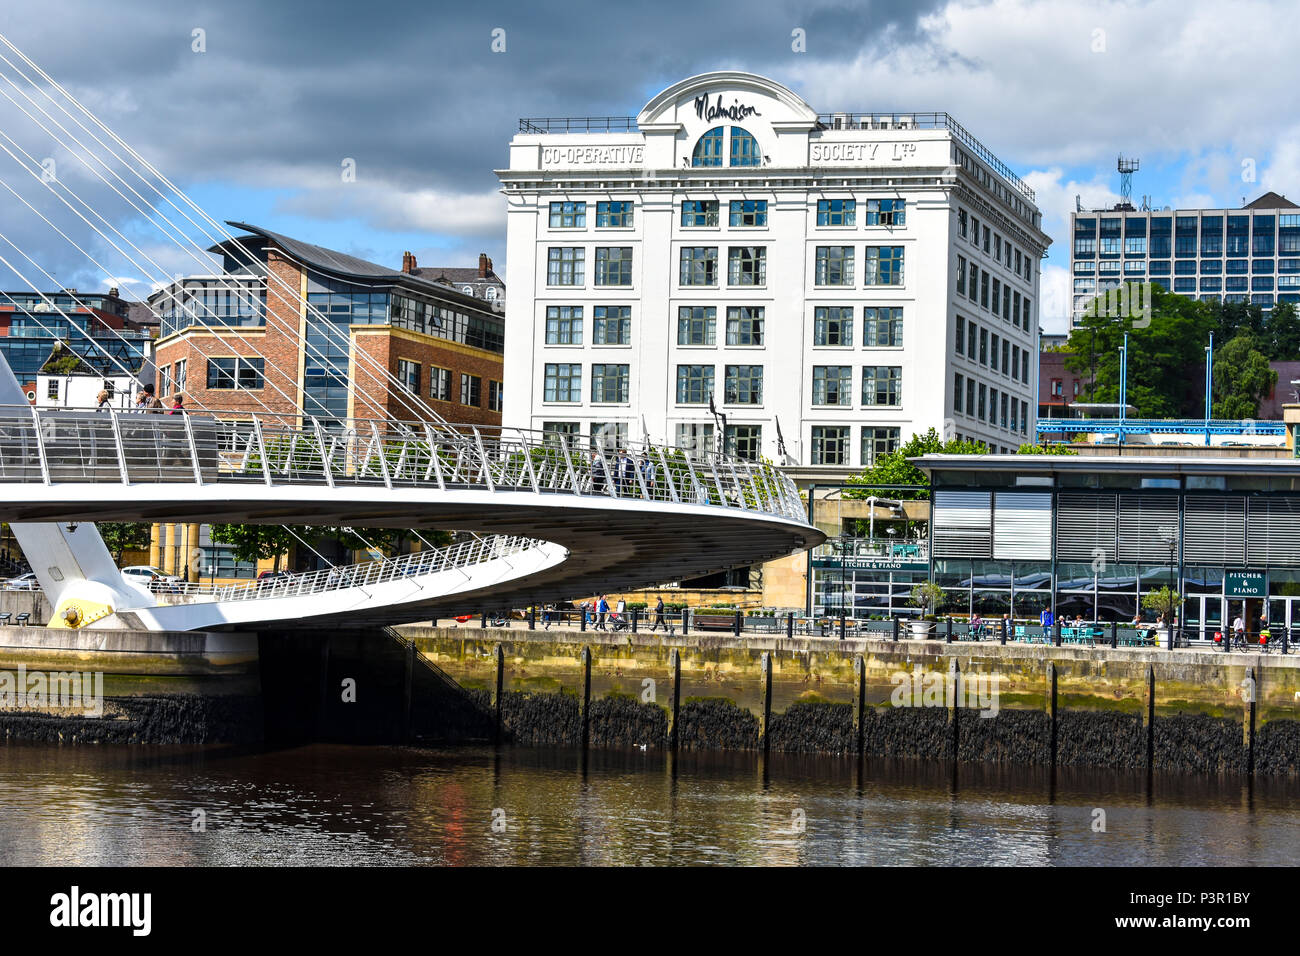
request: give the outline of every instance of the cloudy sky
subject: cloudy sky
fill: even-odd
[[[0,11],[0,31],[218,220],[245,220],[396,267],[407,248],[425,265],[469,265],[484,250],[502,265],[505,215],[495,176],[520,116],[630,115],[662,88],[688,75],[718,69],[757,71],[791,87],[819,111],[949,111],[1035,188],[1054,245],[1044,275],[1043,325],[1050,331],[1065,328],[1066,224],[1077,194],[1088,207],[1117,201],[1116,154],[1142,158],[1133,191],[1160,206],[1234,206],[1269,189],[1300,198],[1300,119],[1292,109],[1300,34],[1292,6],[1283,2],[1014,0],[986,2],[788,2],[613,4],[605,2],[451,4],[352,0],[166,0],[47,0]],[[1,45],[0,108],[0,255],[40,281],[45,278],[7,243],[19,245],[60,283],[93,290],[109,283],[70,243],[90,252],[128,290],[146,289],[146,276],[195,271],[195,264],[141,225],[138,213],[78,161],[70,135],[90,139],[65,116],[64,146],[26,116],[38,94],[14,72],[23,64]],[[114,250],[68,209],[51,209],[48,191],[26,170],[48,163],[57,177],[127,233],[140,250]],[[66,241],[26,209],[10,189],[40,208],[69,235]],[[0,262],[0,288],[25,288]],[[806,31],[806,52],[792,50],[794,29]],[[505,52],[492,51],[495,30],[504,30]]]

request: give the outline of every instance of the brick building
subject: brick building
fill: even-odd
[[[373,418],[416,419],[409,397],[414,392],[451,422],[498,426],[502,416],[503,290],[484,255],[480,257],[479,296],[420,273],[460,271],[419,269],[408,252],[399,271],[246,224],[230,223],[250,234],[211,247],[224,260],[221,274],[184,277],[157,291],[149,300],[161,323],[157,352],[161,395],[184,393],[188,404],[251,414],[269,409],[292,416],[296,405],[326,422]],[[397,382],[384,380],[380,367],[392,374]],[[500,291],[488,296],[494,279]]]

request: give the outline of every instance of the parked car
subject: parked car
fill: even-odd
[[[12,590],[39,590],[40,586],[38,581],[34,572],[28,572],[19,576],[9,579],[4,582],[4,588]]]
[[[290,572],[283,570],[264,570],[257,575],[256,582],[259,587],[269,587],[288,579],[294,576]]]
[[[183,581],[177,576],[167,574],[154,566],[129,566],[120,570],[126,580],[153,590],[178,590]]]

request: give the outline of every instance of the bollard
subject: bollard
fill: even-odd
[[[1287,655],[1290,639],[1290,634],[1291,628],[1288,626],[1283,628],[1282,639],[1281,652],[1283,655]]]
[[[1118,622],[1112,620],[1111,627],[1111,645],[1112,649],[1117,648],[1118,644]]]
[[[1004,647],[1007,643],[1008,637],[1008,633],[1010,629],[1010,623],[1009,618],[1004,617],[1001,622],[1000,637],[1000,644]]]
[[[1053,625],[1053,642],[1055,646],[1062,646],[1061,626],[1059,622],[1058,622]]]
[[[633,609],[631,613],[631,631],[633,634],[638,633],[638,625],[639,609]]]
[[[503,645],[498,643],[495,650],[496,670],[495,691],[493,700],[494,716],[494,740],[499,743],[501,739],[502,721],[502,702],[504,679],[504,664],[505,660]]]
[[[762,707],[759,748],[762,753],[767,754],[769,747],[769,733],[771,717],[772,687],[772,656],[770,652],[764,652],[761,657]]]
[[[853,729],[855,741],[855,754],[860,756],[863,752],[864,738],[864,727],[866,696],[866,672],[864,656],[860,654],[855,657],[854,664],[855,684],[853,720]]]
[[[581,661],[583,670],[582,687],[580,701],[581,733],[581,745],[584,752],[588,749],[590,716],[591,670],[591,652],[589,648],[584,646],[581,655]]]
[[[689,607],[684,607],[682,610],[682,631],[683,635],[689,634],[689,629],[690,611]]]
[[[741,634],[743,619],[743,612],[738,609],[735,613],[733,625],[733,629],[735,637],[739,637]]]
[[[894,642],[898,642],[900,637],[899,631],[900,631],[898,618],[896,617],[891,618],[892,624],[892,639]]]
[[[846,618],[843,612],[841,613],[839,621],[839,640],[843,642],[846,638]]]
[[[588,615],[586,609],[584,608],[579,610],[580,618],[580,631],[585,632],[587,629],[587,621]]]
[[[681,670],[679,649],[673,648],[670,654],[670,663],[672,683],[671,705],[668,726],[668,745],[670,749],[675,750],[678,742],[678,727],[680,700]]]
[[[946,616],[945,643],[952,644],[952,620],[951,616]]]
[[[534,603],[529,608],[528,630],[536,630],[536,607]]]
[[[786,634],[787,638],[793,638],[794,628],[794,612],[789,612],[787,616],[786,629]]]
[[[486,629],[488,625],[488,616],[486,611],[483,611],[481,618],[481,628]]]

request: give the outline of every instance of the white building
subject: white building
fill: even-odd
[[[1300,206],[1271,191],[1239,209],[1137,209],[1131,205],[1076,213],[1071,215],[1071,266],[1073,296],[1072,323],[1078,326],[1091,299],[1126,282],[1150,282],[1175,293],[1204,301],[1258,306],[1267,312],[1277,303],[1300,303]]]
[[[584,436],[664,438],[682,445],[716,440],[725,415],[726,443],[738,453],[783,461],[809,477],[841,475],[870,463],[876,454],[925,429],[984,440],[996,450],[1013,450],[1033,435],[1039,261],[1048,243],[1032,191],[947,114],[819,114],[790,90],[752,73],[717,72],[686,79],[655,96],[635,118],[523,120],[510,146],[510,168],[498,171],[508,203],[507,278],[515,305],[507,319],[505,425]]]

